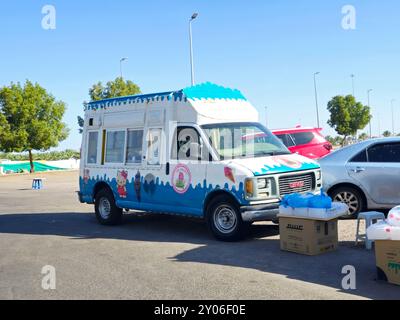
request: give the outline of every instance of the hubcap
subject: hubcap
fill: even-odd
[[[343,192],[339,193],[335,196],[334,201],[345,203],[349,208],[350,213],[352,214],[356,213],[359,209],[360,204],[356,196],[352,193],[347,191],[348,192]]]
[[[237,219],[236,214],[233,208],[230,207],[225,205],[223,205],[218,207],[215,211],[214,218],[214,224],[217,229],[222,233],[228,233],[232,232],[235,228],[237,224]]]
[[[100,199],[99,204],[99,212],[101,217],[106,220],[107,219],[109,218],[111,211],[111,205],[108,199],[104,197]]]

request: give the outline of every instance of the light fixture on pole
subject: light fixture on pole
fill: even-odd
[[[314,81],[315,97],[316,107],[317,123],[317,128],[320,128],[319,110],[318,101],[318,94],[317,89],[316,76],[320,74],[320,72],[316,72],[315,74],[314,72]]]
[[[371,108],[370,105],[370,92],[374,91],[372,90],[374,89],[370,89],[367,91],[368,99],[368,107]],[[370,138],[372,138],[372,125],[371,127],[372,116],[369,122],[369,128]],[[370,108],[370,112],[371,114],[371,110]]]
[[[128,60],[128,58],[126,57],[124,57],[120,59],[120,77],[123,78],[122,68],[122,64],[123,62]]]
[[[192,33],[192,21],[196,19],[198,15],[198,13],[193,13],[189,21],[189,31],[190,49],[190,56],[191,74],[191,85],[193,86],[195,85],[194,72],[193,53]]]

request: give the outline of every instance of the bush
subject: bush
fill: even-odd
[[[56,151],[40,153],[34,153],[33,156],[33,160],[52,161],[73,159],[80,159],[80,155],[79,151],[71,150],[67,150],[63,151]],[[29,155],[26,153],[0,153],[0,159],[4,159],[12,161],[29,161]]]

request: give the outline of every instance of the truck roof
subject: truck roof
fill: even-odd
[[[145,113],[150,113],[156,117],[164,117],[164,119],[182,122],[196,123],[200,125],[205,124],[232,122],[257,122],[259,118],[257,111],[243,95],[239,90],[227,88],[208,82],[175,91],[127,96],[95,101],[85,104],[85,115],[90,116],[98,113],[98,118],[102,114],[109,114],[125,112],[136,112],[135,117],[141,117]],[[115,125],[121,124],[124,121],[120,120]],[[164,109],[165,117],[161,114]],[[121,115],[122,118],[128,115]]]

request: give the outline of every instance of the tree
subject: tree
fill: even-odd
[[[325,141],[326,140],[332,144],[333,146],[335,141],[335,139],[331,136],[329,135],[325,137]]]
[[[125,81],[122,77],[118,77],[113,81],[107,82],[105,88],[101,82],[96,83],[90,88],[89,93],[91,100],[94,101],[116,97],[132,95],[140,94],[141,91],[138,85],[133,82],[129,80]]]
[[[91,101],[95,101],[117,97],[132,95],[140,94],[141,92],[140,87],[133,82],[129,80],[125,81],[122,77],[118,77],[113,81],[107,82],[105,88],[101,82],[95,83],[89,90],[89,94]],[[83,132],[84,120],[82,117],[78,116],[78,120],[79,132],[81,133]]]
[[[344,136],[343,141],[346,141],[347,137],[356,135],[357,131],[364,129],[369,122],[372,118],[369,107],[365,106],[361,103],[356,101],[352,94],[347,96],[335,96],[332,100],[328,102],[328,106],[327,108],[330,113],[330,118],[327,123],[340,135]]]
[[[6,152],[28,152],[32,174],[34,170],[32,151],[37,150],[45,151],[57,146],[59,142],[65,140],[68,135],[68,130],[66,124],[62,122],[66,107],[65,103],[57,100],[42,87],[27,80],[23,86],[19,83],[13,83],[0,89],[0,150]]]
[[[79,133],[82,134],[83,132],[84,123],[84,119],[81,116],[77,116],[77,118],[79,129]]]
[[[363,141],[368,139],[369,137],[369,135],[368,134],[364,132],[365,133],[361,133],[358,138],[359,140]]]
[[[389,131],[387,130],[385,131],[384,131],[382,135],[385,137],[389,137],[393,134]]]

